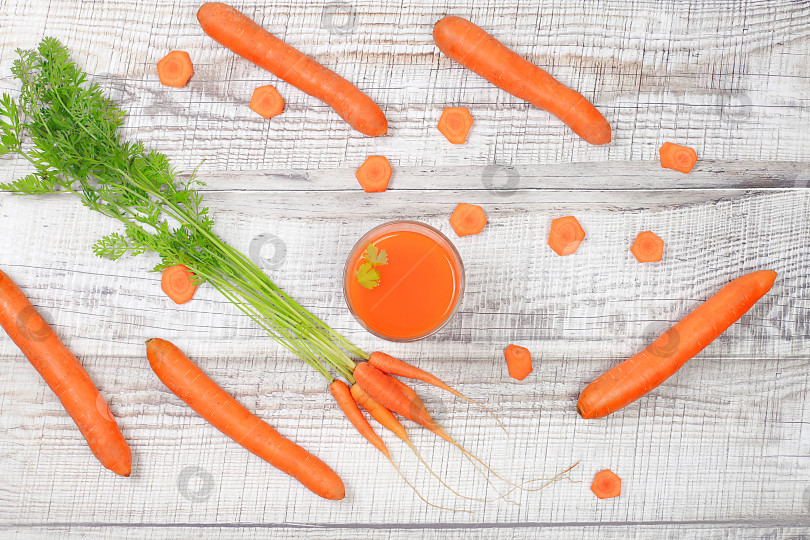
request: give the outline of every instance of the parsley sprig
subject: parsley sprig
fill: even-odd
[[[125,111],[109,100],[96,83],[88,83],[87,76],[71,61],[69,51],[55,38],[45,38],[35,50],[19,50],[11,71],[21,84],[21,92],[17,100],[6,94],[0,98],[0,154],[18,154],[30,163],[34,172],[8,183],[0,183],[0,189],[30,195],[70,193],[78,197],[84,205],[120,222],[124,230],[101,237],[92,248],[97,256],[115,260],[125,255],[133,256],[148,252],[157,253],[161,260],[153,271],[184,263],[196,276],[196,281],[209,283],[250,317],[281,345],[332,381],[331,369],[353,382],[352,374],[355,364],[350,355],[367,358],[366,354],[299,304],[278,287],[252,261],[220,239],[213,231],[214,222],[197,188],[203,184],[193,172],[188,180],[182,180],[165,155],[146,148],[141,141],[122,141],[117,133],[125,118]]]
[[[357,273],[357,277],[360,284],[367,289],[372,289],[379,286],[381,277],[377,267],[387,265],[388,263],[388,256],[384,250],[380,251],[375,245],[369,244],[366,248],[362,257],[364,261],[359,267]]]

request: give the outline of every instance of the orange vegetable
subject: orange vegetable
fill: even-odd
[[[458,496],[466,499],[475,500],[481,500],[474,498],[465,496],[459,493],[441,479],[441,477],[434,472],[423,458],[411,441],[404,427],[394,416],[389,410],[370,397],[358,384],[353,384],[350,390],[351,395],[357,403],[363,407],[378,423],[391,432],[406,444],[414,453],[430,473],[433,476],[445,487]],[[420,499],[431,506],[442,508],[426,500],[419,492],[405,477],[390,457],[388,456],[392,464],[406,483],[411,487]],[[445,507],[444,509],[456,511]]]
[[[414,403],[415,406],[419,408],[426,409],[424,403],[420,397],[411,387],[395,378],[391,376],[391,379],[403,394]]]
[[[90,449],[103,466],[121,476],[129,476],[131,472],[131,452],[106,402],[87,373],[74,355],[69,351],[15,283],[4,272],[0,271],[0,325],[19,348],[55,394],[82,434]]]
[[[644,231],[639,234],[631,247],[631,251],[635,257],[640,262],[657,262],[662,260],[664,243],[662,239],[650,231]]]
[[[560,83],[544,70],[521,57],[472,22],[456,16],[446,16],[435,24],[433,32],[434,40],[440,50],[452,59],[509,93],[549,112],[561,120],[588,143],[598,145],[605,144],[611,141],[611,128],[605,118],[584,96]]]
[[[616,474],[609,470],[605,469],[597,473],[594,478],[591,489],[596,496],[600,499],[612,498],[617,497],[621,494],[621,479]]]
[[[530,351],[526,348],[512,344],[509,344],[504,351],[504,355],[508,366],[509,375],[516,380],[524,380],[533,370]]]
[[[352,395],[358,404],[362,406],[379,424],[410,446],[411,442],[404,427],[389,410],[370,397],[364,389],[357,384],[353,384],[350,390]]]
[[[392,168],[387,158],[383,156],[378,156],[369,156],[360,167],[356,170],[356,177],[365,192],[383,192],[386,190],[392,175]]]
[[[552,220],[549,236],[548,244],[558,255],[563,256],[575,253],[585,237],[585,233],[581,226],[575,217],[571,216],[567,216]]]
[[[243,447],[280,470],[295,478],[314,493],[326,499],[341,500],[345,495],[344,484],[336,473],[318,458],[284,437],[268,424],[251,413],[211,379],[172,343],[161,339],[149,339],[147,343],[147,356],[154,372],[166,386],[204,419]]]
[[[162,273],[161,288],[166,295],[178,304],[186,303],[192,299],[197,289],[197,285],[193,283],[192,278],[194,275],[185,265],[176,265],[164,269]]]
[[[366,362],[360,362],[353,372],[358,385],[373,399],[385,408],[419,424],[432,432],[440,427],[430,416],[424,407],[419,407],[403,393],[390,376],[383,373]]]
[[[473,118],[467,107],[445,107],[437,125],[439,131],[446,137],[448,141],[454,144],[462,144],[466,142],[468,133],[473,123]]]
[[[599,418],[610,414],[637,400],[661,384],[739,319],[765,294],[771,289],[777,275],[774,271],[764,270],[751,273],[738,278],[725,285],[718,292],[673,326],[642,351],[603,374],[584,389],[577,404],[578,413],[585,419]]]
[[[459,237],[477,234],[481,232],[487,223],[486,215],[484,211],[480,206],[464,203],[460,203],[456,208],[450,219],[451,226]]]
[[[685,173],[689,173],[697,162],[697,156],[695,150],[688,147],[666,142],[660,147],[659,152],[661,164],[662,167],[671,169]]]
[[[473,400],[467,397],[448,385],[437,377],[421,369],[389,355],[378,351],[371,352],[368,363],[382,372],[388,374],[418,380],[439,388],[451,393],[451,394],[474,404],[489,412],[498,422],[501,428],[505,430],[502,423],[495,413],[488,408]]]
[[[384,113],[376,103],[353,84],[271,34],[233,7],[219,2],[210,2],[202,5],[197,12],[197,19],[207,35],[236,54],[271,72],[278,77],[330,106],[348,123],[355,129],[369,136],[385,135],[388,128]]]
[[[157,63],[157,69],[160,82],[164,85],[175,87],[184,87],[193,75],[193,65],[188,53],[184,51],[175,50],[172,51]]]
[[[277,90],[273,85],[268,85],[256,88],[253,93],[249,104],[249,108],[261,116],[266,119],[282,114],[285,104],[284,100]]]
[[[335,380],[330,385],[330,392],[346,416],[362,436],[366,438],[371,444],[387,457],[391,459],[390,454],[383,440],[376,434],[371,426],[362,413],[348,386],[343,381]]]

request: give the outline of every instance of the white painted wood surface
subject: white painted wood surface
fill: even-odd
[[[113,263],[93,258],[90,245],[115,226],[67,197],[19,198],[0,192],[0,265],[23,288],[106,393],[134,452],[134,475],[127,480],[102,470],[48,388],[6,337],[0,343],[0,535],[144,537],[356,537],[575,538],[805,537],[810,534],[810,408],[808,401],[810,326],[810,145],[810,1],[625,2],[409,3],[237,2],[247,14],[356,83],[382,104],[391,125],[390,137],[369,139],[352,132],[326,107],[224,50],[202,34],[193,15],[199,3],[176,0],[77,2],[0,0],[0,91],[17,89],[8,72],[15,47],[30,47],[46,34],[68,43],[78,61],[131,111],[125,132],[167,153],[181,169],[199,168],[220,235],[244,251],[254,250],[274,280],[366,350],[382,347],[429,369],[499,411],[511,434],[507,439],[483,411],[420,385],[440,423],[494,467],[516,481],[551,475],[581,459],[571,478],[536,494],[515,495],[520,505],[458,501],[428,476],[408,451],[386,436],[402,469],[431,501],[474,511],[470,516],[425,507],[340,415],[317,374],[287,355],[212,290],[203,287],[194,302],[176,308],[161,294],[149,255]],[[339,284],[342,265],[352,244],[369,227],[392,218],[421,219],[452,234],[446,221],[456,202],[484,204],[491,222],[482,235],[456,241],[467,267],[468,287],[460,312],[446,330],[431,340],[405,345],[384,344],[362,331],[346,310]],[[573,410],[577,395],[591,378],[639,348],[734,276],[766,266],[781,274],[773,290],[748,315],[652,395],[603,421],[582,421]],[[346,481],[349,495],[340,504],[321,501],[205,424],[158,382],[145,361],[143,340],[156,336],[172,339],[245,405],[334,467]],[[588,146],[548,116],[491,87],[441,56],[430,40],[431,24],[447,12],[467,16],[592,99],[613,125],[614,143],[598,148]],[[447,481],[469,494],[496,495],[456,451],[413,429],[415,443]],[[559,259],[544,245],[550,219],[574,212],[589,235],[576,255]],[[352,171],[370,152],[387,154],[397,170],[387,194],[360,193]],[[173,47],[189,50],[197,70],[187,89],[160,87],[153,64]],[[467,145],[451,147],[434,128],[442,106],[468,104],[476,120]],[[689,176],[661,170],[654,159],[665,139],[692,145],[703,159]],[[271,122],[256,118],[246,105],[254,86],[277,83],[289,107]],[[509,380],[500,351],[509,341],[528,346],[536,357],[536,370],[523,384]],[[651,228],[667,242],[664,262],[639,266],[627,250],[637,232]],[[598,503],[588,489],[593,473],[608,466],[623,477],[623,496]],[[0,179],[22,173],[22,163],[0,157]],[[280,238],[284,254],[268,252],[262,233]],[[348,5],[355,25],[336,14]]]

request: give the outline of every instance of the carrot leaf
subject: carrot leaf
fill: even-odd
[[[388,257],[385,250],[380,251],[377,247],[372,244],[369,244],[366,249],[364,254],[364,258],[371,264],[375,266],[378,265],[387,265],[388,261]]]
[[[366,262],[362,264],[358,270],[357,275],[359,283],[364,287],[368,289],[372,289],[379,286],[380,274],[371,263]]]

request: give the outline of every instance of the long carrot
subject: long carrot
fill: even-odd
[[[467,397],[448,385],[443,381],[437,377],[419,368],[387,354],[379,351],[371,352],[368,363],[384,373],[417,380],[421,381],[449,392],[455,396],[478,406],[490,413],[496,420],[504,431],[506,430],[499,418],[493,411],[478,402]]]
[[[611,128],[604,116],[581,94],[557,81],[547,72],[526,60],[505,46],[492,36],[468,20],[455,16],[446,16],[435,24],[433,32],[434,40],[439,49],[449,57],[509,93],[549,112],[565,123],[578,135],[590,144],[601,145],[611,141]]]
[[[671,376],[690,359],[695,356],[742,316],[765,294],[771,289],[777,275],[774,271],[764,270],[748,274],[731,281],[705,302],[673,326],[642,351],[603,374],[584,389],[577,403],[577,410],[582,417],[588,419],[604,417],[635,401],[658,386]]]
[[[129,476],[131,472],[131,452],[106,402],[83,367],[76,358],[65,346],[15,283],[0,270],[0,324],[54,392],[79,429],[93,453],[103,466],[121,476]]]
[[[341,500],[345,495],[345,487],[339,476],[328,466],[316,457],[281,435],[272,427],[249,411],[212,380],[178,348],[170,342],[160,339],[149,339],[147,343],[147,355],[153,371],[167,387],[202,417],[220,431],[251,452],[277,468],[295,478],[314,493],[326,499]]]
[[[330,385],[330,392],[345,415],[362,436],[390,460],[390,453],[383,440],[376,434],[371,426],[362,413],[355,399],[351,394],[350,388],[343,382],[339,380],[335,380]]]
[[[426,409],[417,402],[407,396],[397,385],[390,376],[380,371],[366,362],[361,362],[356,367],[353,374],[359,386],[373,399],[384,407],[420,425],[433,432],[441,429],[428,413]]]
[[[353,84],[268,32],[236,9],[224,3],[210,2],[202,5],[197,12],[197,18],[205,33],[219,43],[237,54],[332,107],[340,116],[356,130],[370,136],[385,135],[388,126],[383,112],[375,102]]]

